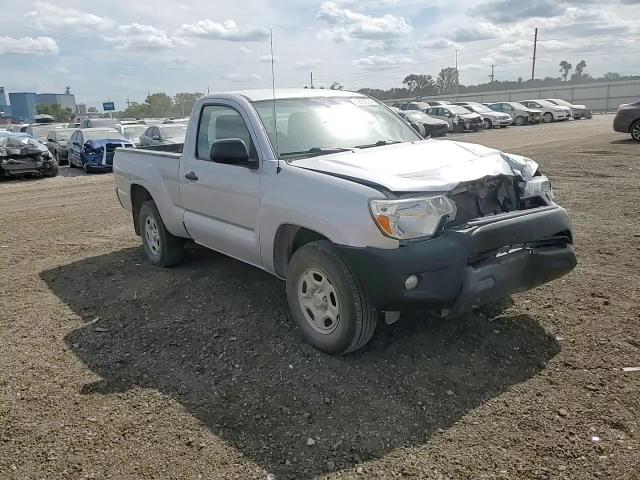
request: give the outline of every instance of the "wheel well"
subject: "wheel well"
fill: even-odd
[[[286,224],[280,226],[275,237],[273,254],[274,256],[274,272],[280,277],[285,278],[289,261],[296,250],[308,243],[319,240],[329,240],[325,236],[313,230],[295,225]]]
[[[143,187],[134,183],[131,187],[131,195],[132,211],[135,233],[140,236],[139,224],[138,219],[140,210],[144,202],[149,200],[153,200],[151,194]]]

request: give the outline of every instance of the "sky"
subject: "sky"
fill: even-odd
[[[559,76],[559,62],[564,59],[575,65],[583,58],[587,64],[586,72],[596,76],[612,71],[624,74],[640,73],[640,0],[470,0],[466,1],[420,0],[171,0],[137,1],[26,0],[0,2],[0,84],[9,91],[62,92],[68,85],[79,103],[98,106],[104,101],[113,100],[118,110],[126,107],[126,100],[142,102],[148,92],[210,92],[271,86],[270,29],[273,33],[276,87],[302,87],[309,84],[312,71],[316,88],[337,81],[347,89],[398,87],[409,73],[426,73],[436,77],[441,68],[454,66],[457,49],[461,84],[486,83],[493,64],[496,81],[530,77],[534,30],[538,26],[536,77]]]

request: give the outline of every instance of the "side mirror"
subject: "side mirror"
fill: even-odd
[[[210,151],[210,158],[213,162],[226,164],[243,165],[253,169],[258,167],[258,162],[254,160],[250,160],[247,147],[243,140],[238,138],[230,138],[216,141],[212,144]]]

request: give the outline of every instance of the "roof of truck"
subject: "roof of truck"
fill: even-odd
[[[300,98],[327,97],[360,97],[365,95],[354,92],[340,90],[322,89],[314,89],[293,88],[289,89],[275,89],[275,95],[276,99]],[[270,89],[254,89],[250,90],[243,90],[227,92],[227,93],[243,95],[251,101],[260,101],[273,99],[273,91]]]

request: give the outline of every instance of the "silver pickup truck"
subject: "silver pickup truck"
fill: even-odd
[[[150,263],[165,268],[181,263],[184,242],[190,240],[260,268],[284,280],[290,311],[309,343],[330,354],[343,354],[362,348],[371,338],[381,317],[393,322],[404,310],[417,309],[450,318],[563,276],[576,265],[570,221],[565,209],[555,204],[550,182],[530,159],[473,144],[421,138],[406,122],[380,102],[364,95],[342,91],[297,89],[270,91],[257,90],[208,95],[198,100],[193,109],[182,153],[137,149],[117,149],[114,164],[117,195],[123,207],[131,212],[136,233],[140,236]]]

